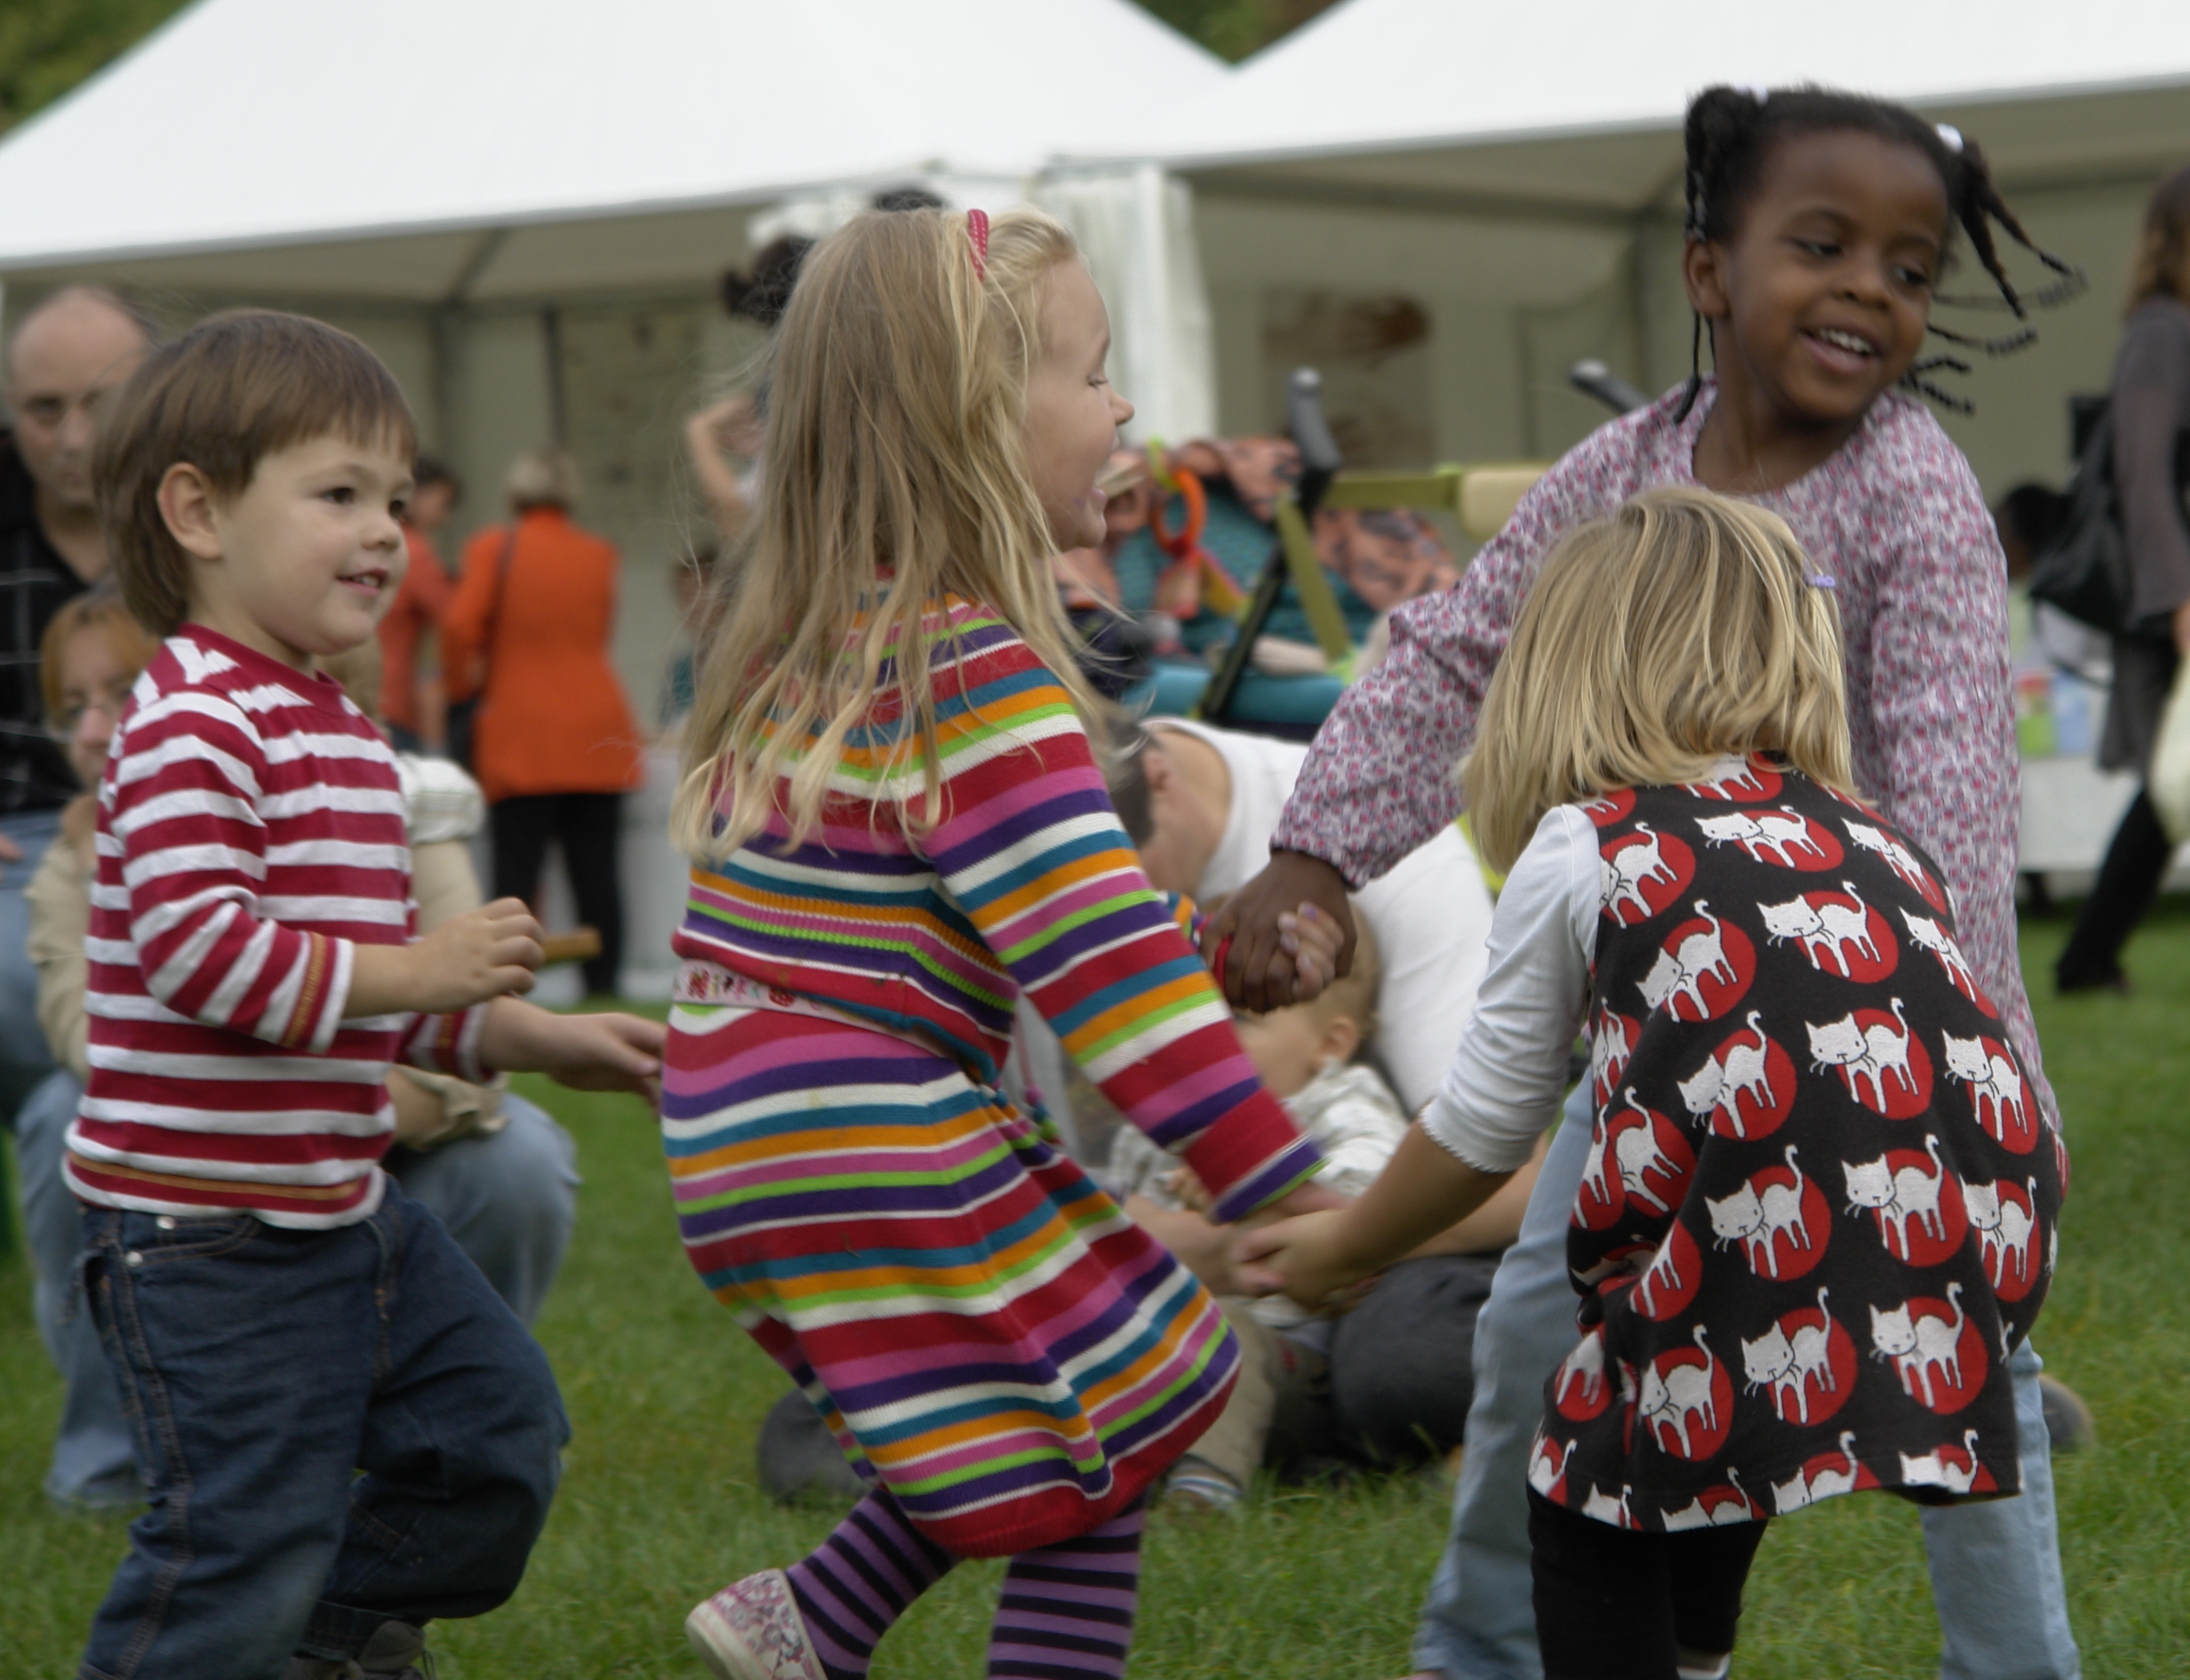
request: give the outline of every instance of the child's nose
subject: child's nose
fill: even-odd
[[[1133,405],[1114,389],[1111,393],[1113,413],[1115,425],[1121,428],[1132,420],[1136,411]]]

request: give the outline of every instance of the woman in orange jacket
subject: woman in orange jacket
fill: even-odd
[[[471,765],[490,802],[495,895],[535,900],[548,841],[559,841],[581,920],[599,930],[602,950],[582,970],[588,992],[613,992],[620,965],[622,914],[617,864],[621,797],[644,781],[643,749],[628,700],[610,661],[619,557],[614,546],[571,523],[576,470],[562,451],[544,450],[519,457],[508,477],[512,524],[480,531],[465,548],[462,577],[443,620],[444,661],[451,701],[478,695]]]

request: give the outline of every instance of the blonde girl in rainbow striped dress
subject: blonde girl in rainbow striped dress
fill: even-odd
[[[676,826],[695,868],[665,1076],[664,1132],[684,1241],[701,1277],[825,1413],[871,1488],[845,1522],[804,1561],[738,1581],[694,1610],[686,1631],[717,1673],[745,1680],[850,1680],[905,1607],[962,1556],[1011,1556],[987,1668],[990,1677],[1121,1675],[1130,1641],[1147,1490],[1221,1412],[1239,1355],[1211,1295],[1064,1155],[1045,1121],[1017,1110],[996,1089],[1017,996],[1024,991],[1112,1100],[1157,1143],[1183,1152],[1225,1217],[1329,1205],[1306,1181],[1320,1161],[1257,1081],[1206,971],[1145,877],[1109,803],[1088,729],[1098,707],[1074,667],[1047,557],[1103,537],[1101,470],[1131,409],[1104,379],[1108,317],[1067,231],[1044,215],[919,211],[864,215],[809,255],[778,336],[757,544],[701,679]]]

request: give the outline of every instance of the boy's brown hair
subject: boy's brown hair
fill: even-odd
[[[232,499],[244,493],[265,456],[321,437],[335,434],[362,445],[390,442],[406,462],[417,452],[416,427],[409,406],[391,373],[369,349],[349,333],[306,317],[269,310],[234,310],[213,315],[149,356],[121,392],[102,424],[93,463],[97,500],[116,579],[132,612],[147,628],[164,637],[186,616],[190,559],[169,531],[157,502],[160,486],[170,468],[184,462],[203,473],[216,497]]]

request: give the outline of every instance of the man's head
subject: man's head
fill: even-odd
[[[1193,894],[1223,840],[1229,809],[1217,809],[1210,796],[1185,775],[1166,743],[1173,738],[1160,729],[1138,728],[1114,756],[1108,775],[1110,795],[1152,884],[1162,891]]]
[[[152,347],[153,338],[145,321],[120,297],[101,288],[74,286],[44,298],[20,321],[7,346],[4,391],[19,453],[49,510],[83,515],[94,510],[92,456],[99,416],[106,400],[124,384]]]
[[[134,614],[156,633],[168,634],[187,616],[292,665],[347,649],[370,634],[400,581],[407,553],[399,521],[410,493],[417,434],[409,407],[388,369],[356,338],[318,321],[271,311],[236,311],[213,317],[149,358],[115,400],[96,448],[94,481],[117,581]]]
[[[414,465],[414,488],[405,517],[406,523],[429,541],[445,525],[462,497],[462,481],[445,463],[433,456],[421,453]]]

